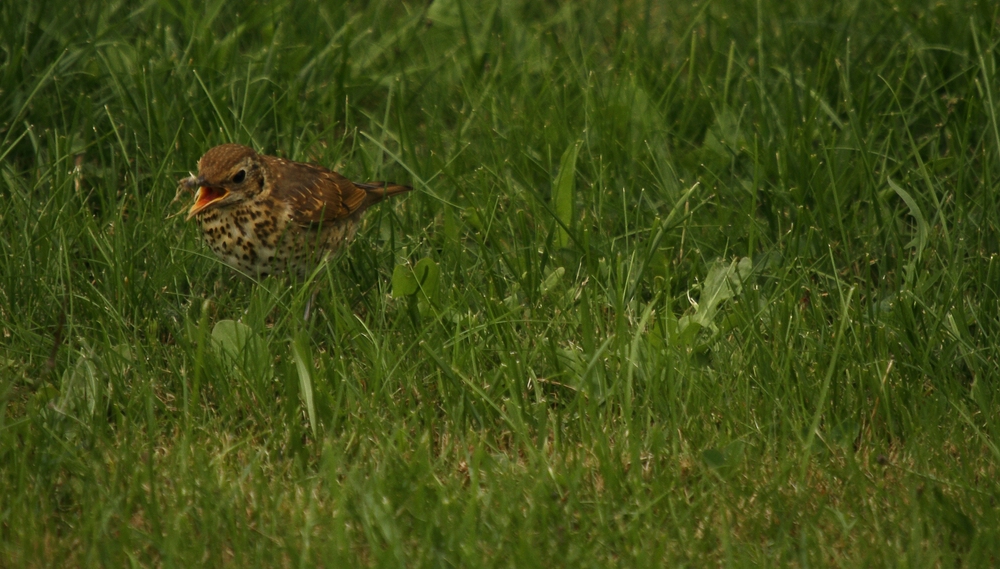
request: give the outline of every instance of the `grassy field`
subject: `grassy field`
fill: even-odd
[[[983,567],[1000,565],[1000,119],[1000,6],[987,0],[849,2],[756,0],[522,2],[493,0],[378,1],[322,6],[309,2],[50,2],[0,4],[0,567],[279,567]],[[320,269],[315,317],[300,319],[313,283],[244,279],[215,259],[183,216],[191,197],[174,191],[207,148],[231,140],[283,157],[326,164],[357,180],[385,179],[414,185],[415,191],[371,210],[350,251]]]

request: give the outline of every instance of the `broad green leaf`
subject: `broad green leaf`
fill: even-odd
[[[857,421],[848,419],[836,425],[831,429],[826,437],[827,440],[846,447],[852,445],[858,436],[861,426]]]
[[[419,288],[428,298],[433,299],[436,297],[440,275],[440,268],[433,259],[426,257],[417,262],[413,270],[416,282],[419,286]]]
[[[726,458],[723,452],[717,449],[711,448],[713,449],[708,449],[702,452],[702,457],[705,463],[712,469],[719,469],[726,465]]]
[[[740,126],[740,117],[730,107],[725,107],[716,113],[716,120],[706,133],[703,146],[724,157],[729,157],[740,152],[748,144]]]
[[[681,317],[677,322],[675,333],[671,335],[671,339],[676,343],[687,346],[694,345],[698,335],[702,328],[702,324],[693,318],[696,315],[687,315]]]
[[[61,394],[59,389],[48,383],[44,383],[39,390],[35,392],[31,399],[29,404],[32,411],[37,412],[49,405],[50,403],[55,402],[60,398]]]
[[[242,368],[252,376],[259,377],[270,377],[271,371],[271,358],[266,342],[248,326],[240,322],[227,319],[216,323],[211,332],[213,350],[230,364]]]
[[[458,4],[455,0],[434,0],[430,5],[426,13],[426,17],[428,21],[440,26],[449,27],[458,27],[461,23],[461,16]]]
[[[745,449],[745,443],[739,440],[735,440],[726,445],[726,446],[723,450],[727,463],[733,465],[742,461],[743,456]]]
[[[742,291],[742,280],[748,276],[753,265],[749,258],[744,257],[738,261],[734,261],[728,264],[720,260],[713,263],[703,284],[697,312],[702,316],[702,324],[705,325],[712,320],[719,304],[725,300],[733,297]]]
[[[92,349],[85,345],[80,350],[79,356],[74,365],[64,371],[59,392],[61,396],[58,406],[63,412],[68,412],[74,409],[86,409],[88,415],[93,415],[97,407],[99,393],[98,366],[99,362],[96,355]]]
[[[917,226],[916,231],[916,235],[911,241],[906,244],[906,247],[914,247],[916,250],[916,259],[920,258],[928,240],[929,227],[916,201],[910,194],[891,179],[887,179],[889,186],[906,204],[910,211],[911,216],[915,218]]]
[[[213,344],[219,353],[228,357],[233,361],[240,361],[242,353],[253,331],[245,324],[232,320],[221,320],[215,324],[211,333]]]
[[[476,209],[472,207],[464,209],[464,214],[465,220],[471,227],[477,231],[484,231],[486,224],[482,217]]]
[[[411,269],[407,266],[403,264],[399,264],[394,267],[392,278],[392,297],[399,298],[415,294],[418,289],[418,282]]]
[[[709,467],[715,470],[723,469],[728,470],[742,461],[745,445],[742,441],[737,440],[731,442],[721,449],[714,448],[706,450],[702,452],[702,458]]]
[[[305,405],[312,435],[315,441],[317,425],[314,398],[313,384],[311,378],[311,362],[307,346],[306,335],[300,334],[291,342],[292,351],[299,381],[299,393]]]
[[[556,216],[561,224],[557,229],[555,244],[560,248],[566,247],[569,243],[569,235],[565,228],[571,227],[573,215],[573,208],[575,196],[575,180],[576,164],[579,147],[579,143],[575,142],[564,151],[560,163],[560,167],[553,187],[553,199]]]
[[[752,270],[752,260],[745,257],[728,263],[719,259],[711,265],[707,276],[701,288],[701,293],[694,314],[682,317],[678,322],[678,330],[677,340],[685,344],[689,344],[697,337],[697,332],[703,328],[707,328],[713,331],[717,330],[717,326],[714,321],[719,307],[722,302],[735,296],[741,292],[743,281],[748,278]]]
[[[444,235],[448,242],[458,242],[461,237],[461,231],[457,213],[454,207],[446,206],[442,208],[442,222]]]
[[[551,271],[540,284],[539,289],[542,295],[546,294],[559,284],[565,272],[565,267],[558,267]]]
[[[420,260],[412,268],[403,264],[397,265],[394,269],[392,277],[392,297],[399,298],[415,295],[419,290],[423,293],[422,298],[431,300],[436,299],[440,277],[440,268],[434,260],[428,257]]]

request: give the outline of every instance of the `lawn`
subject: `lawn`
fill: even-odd
[[[817,567],[988,567],[1000,563],[1000,4],[985,0],[848,2],[707,0],[339,2],[75,2],[54,0],[0,4],[0,566],[7,567]],[[415,190],[370,209],[351,248],[304,279],[244,277],[215,259],[185,215],[192,197],[176,188],[206,150],[224,142],[241,142],[269,154],[326,165],[355,180],[392,180]],[[308,322],[301,315],[314,289],[319,291]]]

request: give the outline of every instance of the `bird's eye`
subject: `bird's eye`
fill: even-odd
[[[232,177],[232,182],[237,184],[241,183],[245,180],[246,174],[245,170],[240,170]]]

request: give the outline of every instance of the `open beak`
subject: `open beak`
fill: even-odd
[[[201,185],[197,191],[195,197],[195,202],[189,210],[186,220],[189,220],[205,209],[229,195],[229,191],[223,188],[212,186]]]

